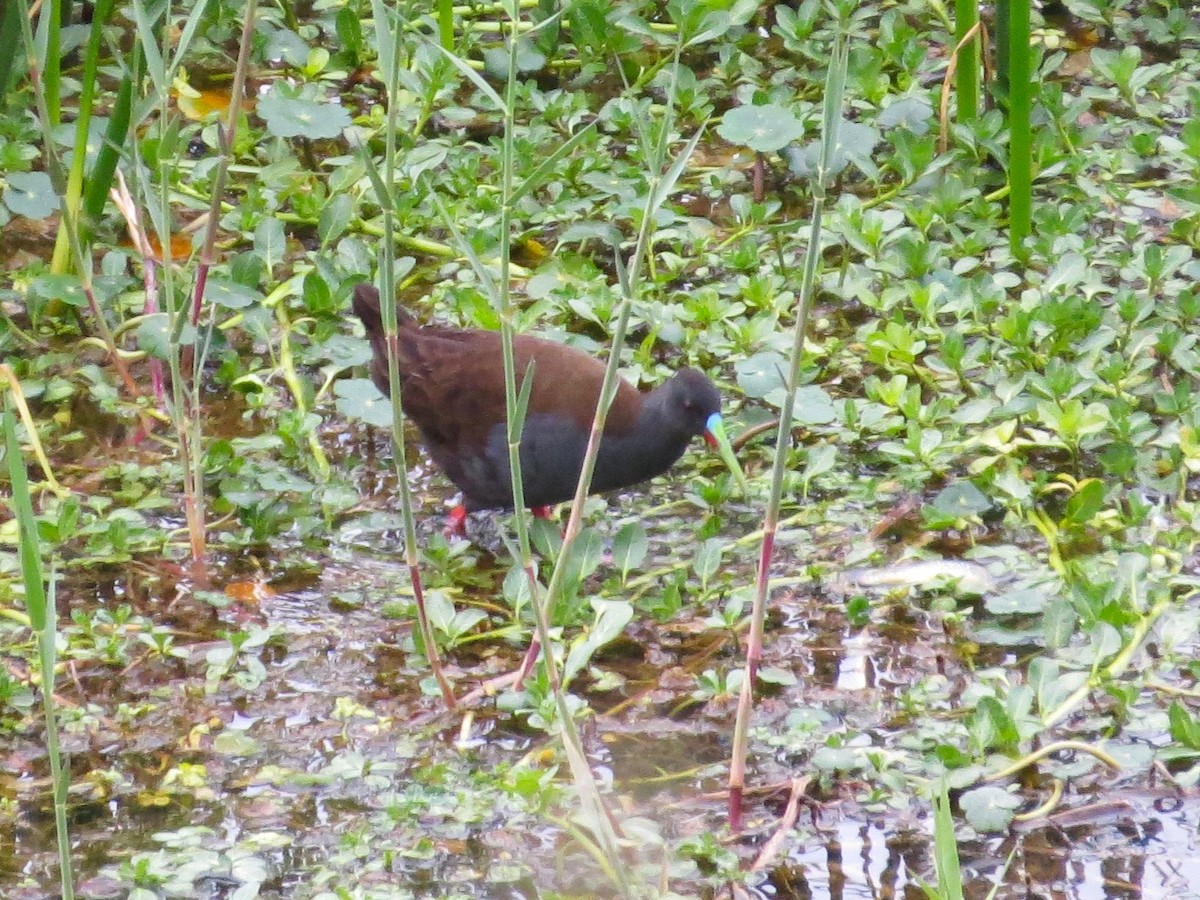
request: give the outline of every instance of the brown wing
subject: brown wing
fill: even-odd
[[[485,446],[490,429],[504,418],[503,368],[498,340],[491,340],[487,332],[450,332],[444,329],[409,329],[400,335],[402,397],[405,413],[413,419],[429,442],[453,453],[469,451],[479,452]]]
[[[403,378],[402,396],[406,413],[417,423],[428,440],[458,452],[468,448],[478,451],[486,444],[493,426],[506,420],[501,340],[497,332],[456,330],[440,328],[412,329],[401,332],[400,344]],[[588,354],[562,344],[528,336],[517,336],[514,347],[518,385],[534,359],[534,382],[527,415],[549,414],[571,420],[584,434],[589,427],[603,377],[605,365]],[[605,429],[623,431],[633,426],[640,404],[639,393],[622,380]]]

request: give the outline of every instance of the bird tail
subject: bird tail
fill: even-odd
[[[386,340],[382,320],[380,305],[380,294],[373,285],[361,283],[354,287],[352,302],[353,312],[362,322],[372,350],[372,361],[370,367],[370,372],[372,379],[381,392],[387,395],[389,391],[389,383]],[[397,305],[398,327],[402,329],[416,325],[415,318],[407,311]]]
[[[369,338],[373,338],[375,334],[383,335],[380,293],[374,286],[368,283],[360,283],[354,287],[352,302],[353,312],[362,322]],[[398,326],[405,327],[413,325],[415,320],[411,313],[398,305],[397,310]]]

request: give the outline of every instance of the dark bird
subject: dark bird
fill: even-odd
[[[506,429],[506,410],[501,340],[499,332],[419,324],[411,314],[398,307],[398,362],[403,412],[415,423],[432,458],[463,493],[463,504],[451,514],[451,528],[460,533],[467,511],[513,507]],[[583,351],[541,338],[518,334],[514,339],[516,370],[519,380],[534,360],[534,379],[520,444],[524,502],[538,514],[546,514],[543,508],[573,498],[605,369],[604,363]],[[593,494],[631,486],[665,472],[680,458],[692,438],[702,435],[719,450],[740,483],[745,483],[724,431],[719,411],[721,398],[712,382],[697,369],[685,368],[647,394],[621,380],[607,416],[590,488]],[[388,361],[378,290],[362,283],[354,289],[353,311],[362,321],[373,352],[370,376],[382,393],[389,394]]]

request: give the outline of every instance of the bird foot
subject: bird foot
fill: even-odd
[[[468,519],[468,511],[464,504],[457,504],[448,515],[447,521],[443,534],[447,540],[454,538],[467,538],[466,524]],[[553,506],[532,506],[531,511],[534,517],[550,521],[552,516]]]
[[[443,533],[446,539],[456,538],[466,538],[466,523],[468,516],[468,512],[464,504],[459,504],[452,509],[448,516],[447,523]]]

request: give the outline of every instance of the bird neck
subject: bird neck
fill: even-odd
[[[605,432],[599,451],[592,482],[593,490],[601,491],[651,478],[664,472],[676,462],[686,449],[691,436],[673,424],[667,410],[667,399],[664,393],[653,391],[646,395],[633,428],[621,433]]]

